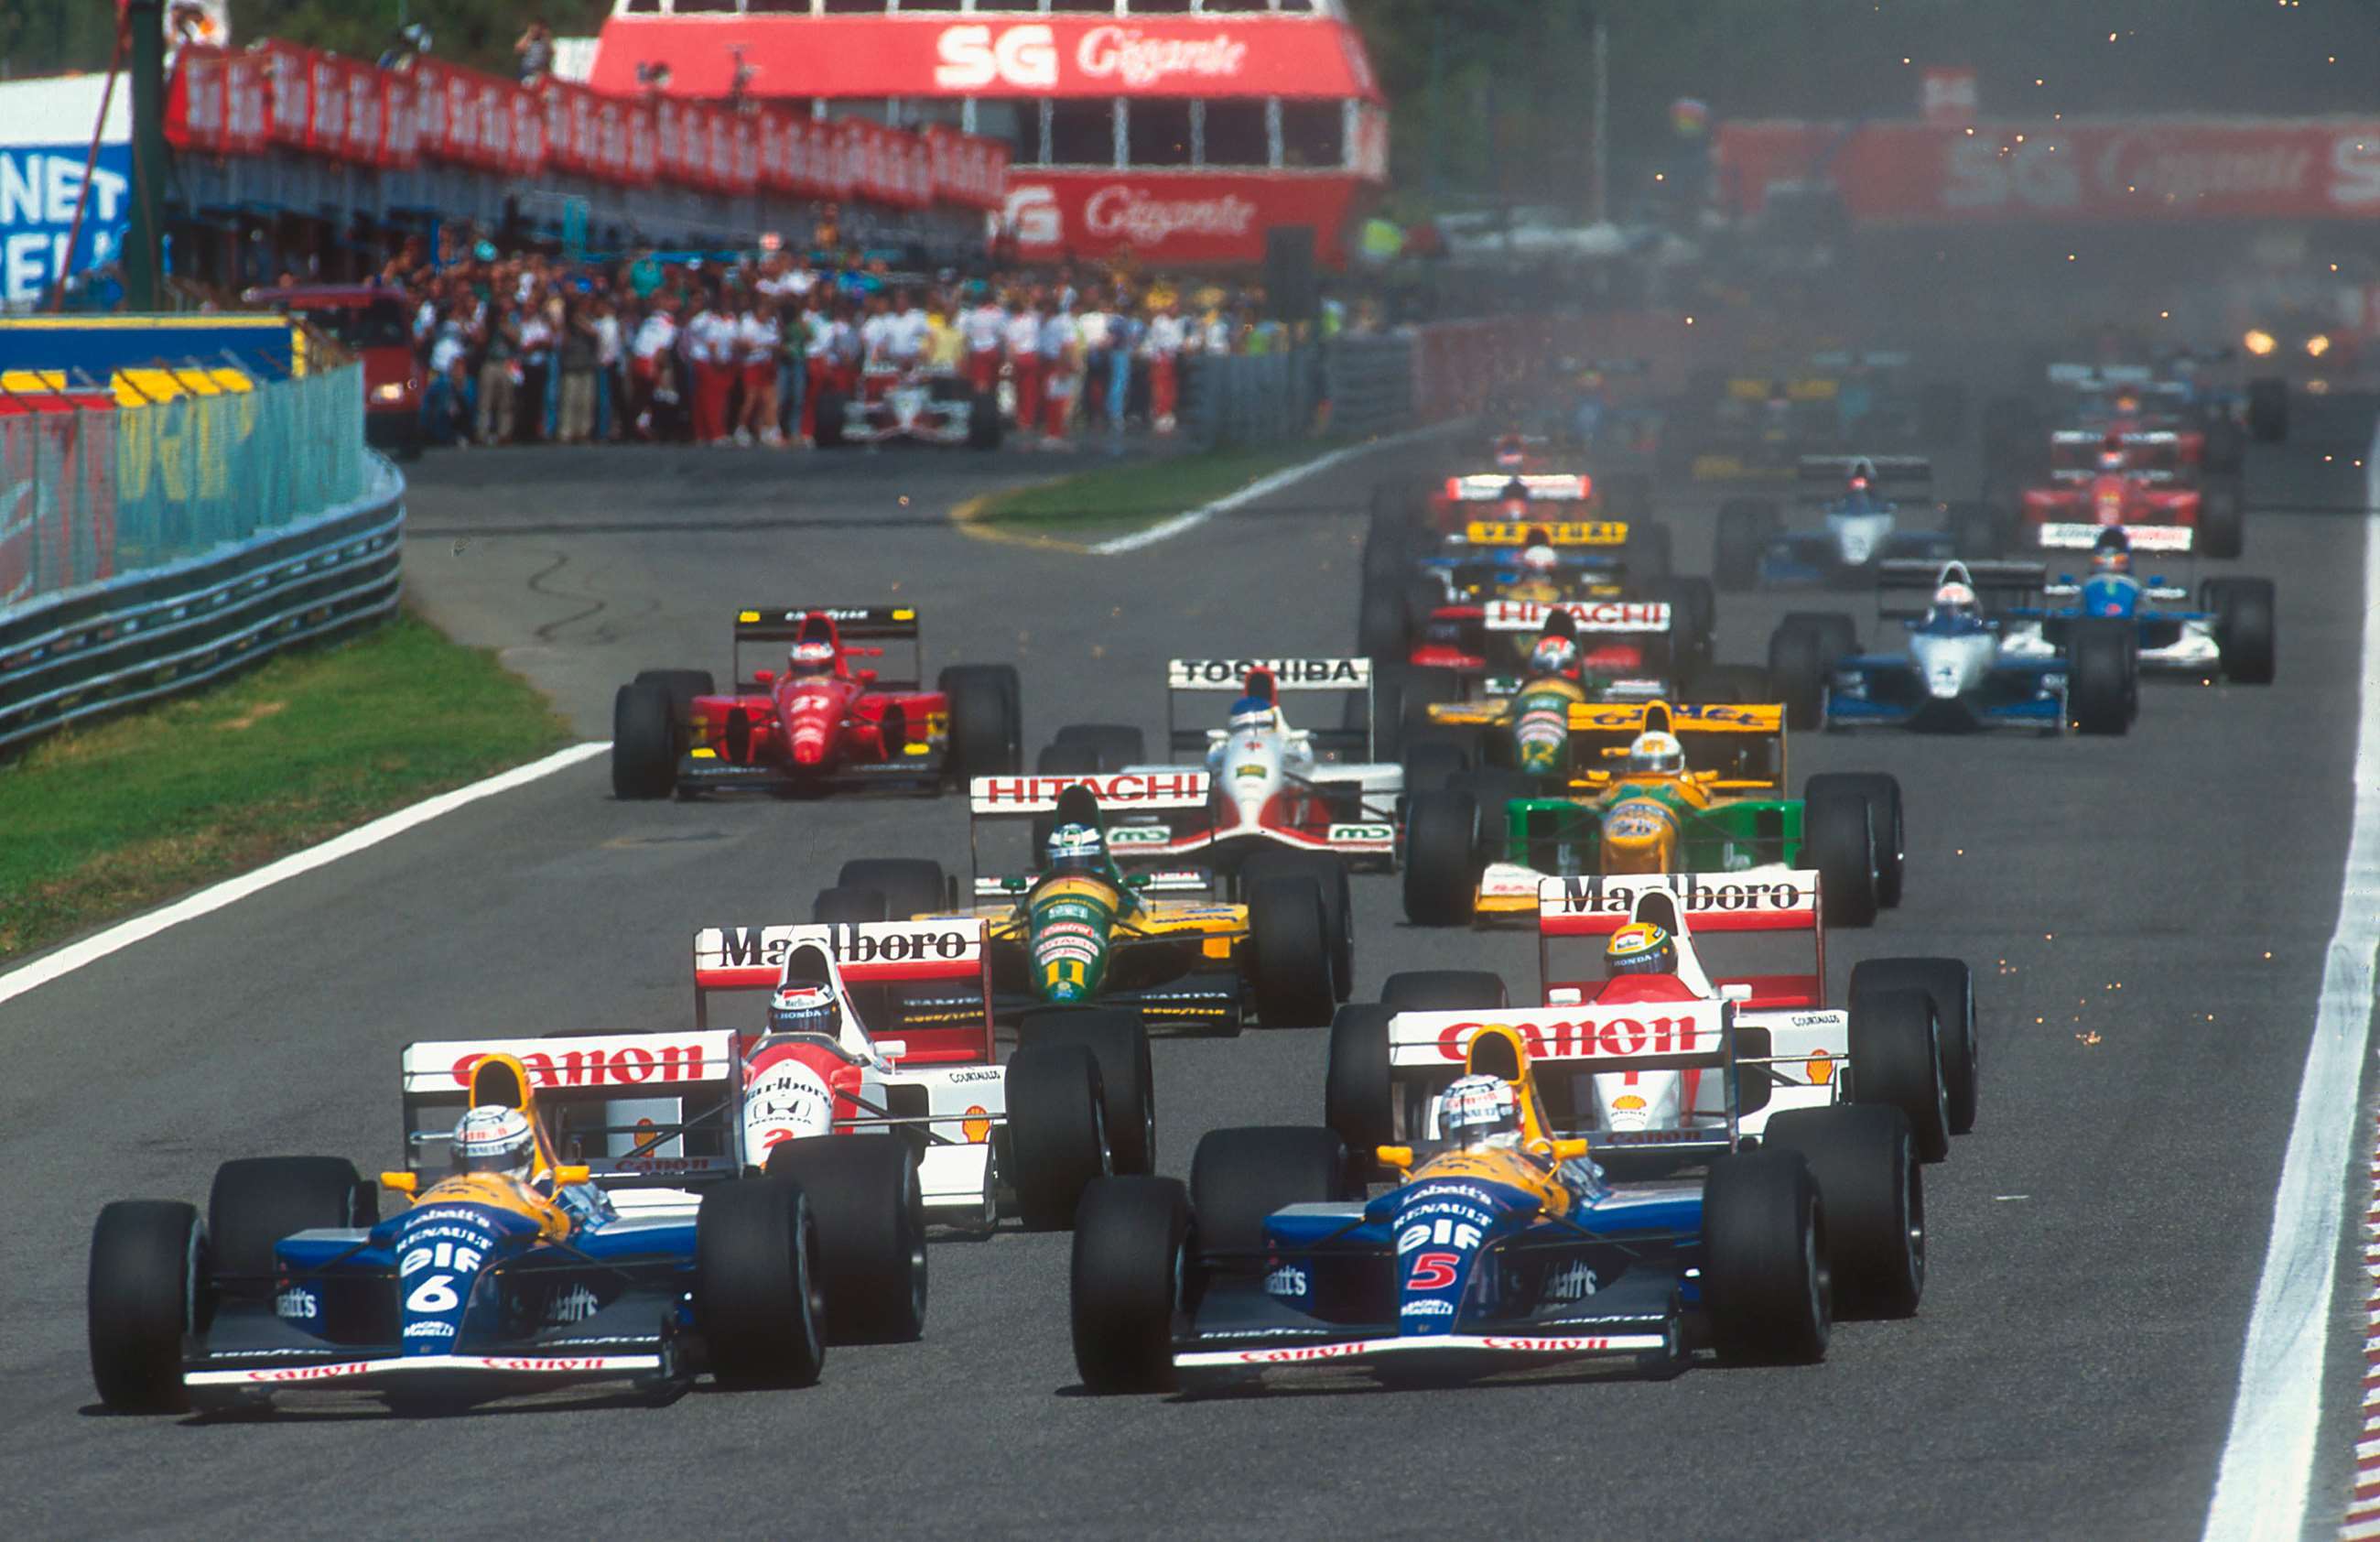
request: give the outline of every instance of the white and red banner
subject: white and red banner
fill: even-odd
[[[739,55],[724,48],[716,18],[613,13],[603,27],[589,82],[599,92],[634,94],[638,64],[666,64],[674,91],[695,96],[726,97],[740,56],[760,92],[769,97],[880,98],[987,95],[1232,97],[1381,101],[1380,92],[1355,31],[1335,17],[1313,13],[1251,13],[1222,16],[963,16],[945,12],[911,15],[742,17],[733,30]]]
[[[1864,125],[1760,122],[1723,124],[1716,134],[1719,185],[1733,212],[1755,215],[1774,184],[1824,179],[1839,189],[1853,219],[1881,223],[2176,219],[2366,219],[2380,212],[2380,121],[2279,119],[2165,120],[1977,124],[1972,130],[1914,122]]]
[[[1372,185],[1346,175],[1109,171],[1056,173],[1021,167],[1011,172],[1003,213],[1023,255],[1036,259],[1065,254],[1097,259],[1125,252],[1165,263],[1261,263],[1266,229],[1301,224],[1314,227],[1318,260],[1333,267],[1343,262],[1345,228]]]

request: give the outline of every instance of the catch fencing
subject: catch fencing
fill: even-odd
[[[0,383],[0,753],[69,721],[198,684],[273,649],[389,612],[397,601],[403,483],[393,468],[362,447],[362,371],[353,363],[273,382],[193,363],[119,375],[112,387],[64,381],[42,392]]]

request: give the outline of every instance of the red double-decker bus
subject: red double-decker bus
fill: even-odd
[[[620,0],[601,31],[590,80],[598,91],[628,95],[647,89],[663,68],[670,94],[715,100],[744,93],[822,116],[863,116],[907,128],[938,123],[1003,140],[1012,147],[1004,217],[1025,258],[1136,256],[1156,264],[1201,265],[1261,262],[1269,227],[1311,226],[1322,262],[1342,263],[1350,229],[1386,177],[1388,116],[1361,40],[1339,0]]]

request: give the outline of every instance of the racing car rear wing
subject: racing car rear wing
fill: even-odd
[[[2187,555],[2194,549],[2194,529],[2188,525],[2122,525],[2131,551],[2171,555]],[[2045,550],[2093,551],[2108,527],[2088,522],[2046,522],[2038,527],[2036,545]]]
[[[1354,748],[1370,758],[1374,753],[1373,666],[1368,658],[1310,658],[1173,659],[1168,663],[1167,733],[1169,745],[1175,751],[1203,750],[1209,740],[1206,728],[1184,728],[1178,723],[1176,693],[1237,691],[1263,696],[1291,691],[1362,693],[1365,698],[1365,728],[1361,730],[1310,728],[1303,730],[1313,742],[1342,750]]]
[[[877,1038],[877,1047],[892,1059],[911,1063],[990,1061],[994,1054],[990,974],[983,921],[977,917],[953,915],[917,920],[745,927],[717,926],[699,929],[692,938],[696,1026],[708,1028],[710,995],[722,992],[768,992],[778,984],[787,958],[805,945],[822,950],[844,986],[965,981],[974,988],[952,993],[951,1009],[926,1023],[870,1024],[898,1034]]]
[[[1948,562],[1893,558],[1876,563],[1878,615],[1883,619],[1917,620],[1927,613],[1932,594],[1944,582],[1955,580],[1967,584],[1987,612],[2022,606],[2039,594],[2047,578],[2043,563],[2016,560],[1978,560]]]
[[[1804,455],[1798,459],[1799,477],[1805,482],[1843,483],[1864,465],[1875,484],[1927,484],[1934,479],[1930,459],[1923,457],[1855,455]]]
[[[1811,366],[1815,369],[1840,371],[1859,367],[1880,370],[1896,370],[1907,368],[1912,362],[1912,356],[1905,350],[1870,350],[1857,351],[1839,349],[1815,353],[1811,358]]]
[[[922,636],[917,611],[911,607],[846,607],[813,606],[787,608],[745,606],[738,610],[734,636],[739,641],[795,642],[805,620],[815,614],[833,620],[839,636],[845,642],[911,641]]]
[[[1542,630],[1548,618],[1556,612],[1567,613],[1574,622],[1577,633],[1655,633],[1670,631],[1672,626],[1670,606],[1666,601],[1585,600],[1546,603],[1492,598],[1483,606],[1483,624],[1489,632],[1536,632]]]
[[[1820,874],[1797,869],[1782,873],[1550,877],[1540,880],[1538,894],[1538,960],[1542,997],[1560,1004],[1565,988],[1553,975],[1551,941],[1557,937],[1605,937],[1633,921],[1645,921],[1661,926],[1679,939],[1680,977],[1699,995],[1715,996],[1720,985],[1744,986],[1751,1003],[1762,1006],[1815,1006],[1823,999],[1826,977]],[[1814,943],[1810,974],[1709,974],[1694,937],[1723,933],[1807,933]],[[1569,986],[1574,999],[1584,997],[1580,986]]]
[[[1532,1065],[1586,1071],[1727,1070],[1732,1064],[1730,1036],[1725,1030],[1733,1004],[1717,999],[1604,1007],[1585,1006],[1399,1012],[1388,1022],[1390,1071],[1459,1070],[1465,1064],[1473,1037],[1485,1028],[1501,1026],[1520,1036]]]
[[[1111,775],[978,777],[970,781],[970,814],[975,818],[1054,814],[1062,792],[1075,786],[1089,789],[1102,811],[1117,808],[1153,812],[1195,810],[1206,807],[1210,795],[1210,778],[1203,770],[1126,771]]]
[[[2053,362],[2047,366],[2046,376],[2051,384],[2088,388],[2102,386],[2144,386],[2155,382],[2155,371],[2147,365],[2098,365],[2072,362]]]
[[[1639,734],[1655,731],[1670,732],[1679,738],[1688,769],[1718,775],[1733,781],[1783,786],[1786,769],[1783,710],[1780,705],[1677,704],[1657,700],[1640,703],[1609,702],[1574,704],[1569,713],[1572,764],[1589,769],[1609,752],[1624,752]]]
[[[470,1100],[473,1069],[491,1056],[512,1056],[528,1074],[534,1104],[561,1162],[588,1165],[595,1181],[606,1186],[682,1185],[690,1179],[735,1176],[740,1170],[735,1102],[740,1080],[740,1051],[733,1031],[624,1033],[560,1037],[510,1037],[413,1043],[401,1053],[401,1083],[407,1169],[423,1175],[443,1168],[443,1147]]]
[[[1443,496],[1451,503],[1500,501],[1516,484],[1526,500],[1533,502],[1584,502],[1592,495],[1593,478],[1582,473],[1536,473],[1479,472],[1449,477],[1444,484]]]
[[[1470,546],[1520,547],[1540,541],[1553,546],[1620,546],[1628,543],[1630,525],[1619,520],[1547,521],[1473,520],[1466,523],[1462,539]]]

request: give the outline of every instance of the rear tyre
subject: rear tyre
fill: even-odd
[[[1097,1394],[1160,1391],[1172,1387],[1172,1326],[1188,1242],[1191,1212],[1182,1182],[1170,1178],[1123,1177],[1099,1180],[1083,1193],[1072,1251],[1070,1317],[1075,1361],[1086,1389]]]
[[[1110,724],[1071,724],[1059,728],[1052,744],[1087,746],[1095,758],[1100,774],[1113,773],[1130,765],[1148,763],[1144,733],[1138,727]]]
[[[1781,625],[1772,635],[1768,648],[1767,695],[1782,706],[1787,728],[1803,732],[1822,727],[1826,713],[1828,669],[1820,636],[1807,626]]]
[[[845,862],[839,872],[835,887],[845,889],[873,890],[884,896],[885,919],[903,921],[949,909],[949,893],[941,863],[931,859],[856,859]]]
[[[2276,607],[2274,581],[2258,578],[2239,578],[2227,581],[2221,594],[2216,628],[2224,677],[2238,684],[2270,684],[2276,676]]]
[[[2244,504],[2241,487],[2235,478],[2209,479],[2202,483],[2199,513],[2198,540],[2201,555],[2216,559],[2238,558],[2244,547]]]
[[[1323,907],[1324,934],[1330,949],[1335,1000],[1344,1001],[1351,993],[1354,977],[1354,925],[1352,914],[1352,886],[1347,864],[1337,856],[1325,853],[1269,851],[1257,853],[1245,860],[1238,875],[1245,893],[1265,879],[1285,876],[1309,876],[1319,890]]]
[[[695,1307],[714,1377],[724,1386],[738,1388],[790,1388],[815,1384],[824,1365],[824,1308],[820,1285],[816,1232],[806,1195],[796,1184],[764,1179],[727,1182],[705,1192],[697,1215]]]
[[[953,666],[941,671],[937,684],[947,699],[949,713],[949,756],[957,780],[980,776],[1013,774],[1020,770],[1022,732],[1015,670],[1006,666]]]
[[[2094,624],[2086,618],[2074,624],[2069,644],[2069,713],[2078,731],[2091,735],[2122,735],[2128,731],[2133,714],[2135,678],[2131,638],[2126,622]]]
[[[1876,920],[1878,898],[1876,846],[1868,800],[1852,791],[1821,789],[1821,795],[1803,799],[1803,864],[1821,873],[1826,923],[1832,926],[1866,927]]]
[[[1079,1047],[1090,1054],[1099,1070],[1102,1092],[1102,1123],[1110,1144],[1112,1172],[1123,1175],[1153,1172],[1156,1145],[1156,1122],[1152,1064],[1147,1030],[1137,1010],[1115,1008],[1074,1008],[1035,1010],[1023,1015],[1018,1027],[1019,1049]]]
[[[1008,1062],[1005,1078],[1010,1161],[1018,1209],[1026,1226],[1032,1230],[1062,1230],[1071,1224],[1076,1204],[1087,1183],[1111,1171],[1111,1157],[1102,1113],[1103,1089],[1097,1062],[1089,1050],[1079,1046],[1021,1048]]]
[[[806,1198],[818,1242],[815,1261],[825,1335],[833,1342],[892,1342],[916,1340],[924,1330],[929,1276],[924,1216],[916,1150],[905,1137],[886,1135],[786,1141],[771,1150],[765,1169],[768,1179],[791,1181]]]
[[[611,766],[614,797],[623,801],[662,799],[673,791],[675,784],[677,720],[667,688],[653,684],[622,686],[615,694]]]
[[[1404,759],[1404,791],[1408,799],[1442,790],[1455,778],[1470,768],[1469,758],[1460,747],[1451,741],[1432,740],[1414,744],[1406,749]]]
[[[1948,1095],[1933,999],[1922,988],[1874,989],[1855,999],[1849,1014],[1850,1090],[1852,1103],[1897,1107],[1908,1119],[1912,1141],[1921,1161],[1937,1162],[1948,1156],[1950,1125]]]
[[[1247,908],[1253,960],[1252,975],[1259,1023],[1268,1028],[1318,1026],[1329,1022],[1337,1003],[1331,951],[1320,888],[1312,878],[1301,875],[1263,879],[1250,889]]]
[[[1710,666],[1698,672],[1686,697],[1694,704],[1754,704],[1775,701],[1769,673],[1756,667],[1739,665]]]
[[[1850,615],[1840,611],[1790,611],[1780,623],[1780,629],[1805,628],[1816,635],[1824,664],[1829,670],[1844,657],[1855,655],[1858,650],[1856,623]]]
[[[1768,1120],[1763,1137],[1764,1149],[1801,1155],[1817,1186],[1824,1215],[1828,1260],[1840,1316],[1903,1319],[1917,1312],[1926,1272],[1923,1169],[1917,1160],[1906,1116],[1897,1108],[1841,1106],[1779,1112]]]
[[[1500,975],[1493,972],[1468,970],[1423,970],[1401,972],[1390,975],[1382,985],[1381,1005],[1394,1011],[1500,1010],[1510,1005],[1508,987]]]
[[[1905,823],[1900,785],[1893,775],[1876,773],[1840,773],[1812,776],[1804,789],[1805,801],[1840,790],[1863,798],[1868,802],[1876,871],[1876,898],[1879,908],[1896,908],[1901,900],[1905,858]]]
[[[1719,508],[1710,578],[1721,593],[1745,593],[1758,587],[1762,559],[1769,538],[1779,523],[1775,506],[1755,500],[1730,500]]]
[[[1367,584],[1361,598],[1357,628],[1359,653],[1380,664],[1405,662],[1410,645],[1404,596],[1391,577],[1387,581]]]
[[[365,1184],[351,1160],[327,1156],[282,1156],[233,1159],[218,1167],[210,1193],[208,1230],[212,1274],[229,1279],[231,1293],[251,1297],[269,1296],[274,1284],[276,1243],[297,1231],[322,1228],[367,1229],[378,1219],[378,1187]]]
[[[1476,857],[1478,814],[1476,802],[1466,791],[1448,790],[1416,796],[1409,801],[1406,824],[1405,870],[1402,875],[1403,908],[1408,920],[1419,926],[1465,926],[1473,920],[1480,869]]]
[[[1342,1198],[1347,1183],[1347,1153],[1340,1135],[1326,1127],[1267,1126],[1221,1129],[1208,1132],[1197,1144],[1191,1170],[1190,1193],[1202,1254],[1258,1254],[1265,1248],[1264,1220],[1287,1205],[1328,1202]]]
[[[86,1294],[89,1358],[95,1389],[104,1407],[120,1414],[166,1414],[186,1411],[188,1402],[182,1384],[182,1352],[194,1303],[203,1299],[208,1261],[198,1210],[185,1203],[162,1201],[117,1201],[103,1206],[92,1232]]]
[[[1388,1021],[1398,1010],[1384,1004],[1353,1003],[1340,1007],[1331,1024],[1326,1077],[1325,1120],[1346,1145],[1353,1173],[1369,1174],[1375,1167],[1377,1147],[1394,1143],[1393,1105]]]
[[[1820,1195],[1806,1163],[1795,1153],[1757,1151],[1722,1156],[1712,1162],[1704,1186],[1702,1294],[1715,1344],[1723,1359],[1737,1363],[1815,1363],[1825,1358],[1832,1322],[1832,1290]]]
[[[1847,991],[1852,1012],[1860,1014],[1864,998],[1874,993],[1900,989],[1916,989],[1926,995],[1932,1007],[1945,1092],[1947,1125],[1950,1135],[1970,1133],[1978,1116],[1980,1058],[1972,971],[1963,960],[1933,957],[1876,959],[1854,964]]]
[[[813,924],[833,924],[880,922],[886,919],[885,897],[878,890],[835,887],[820,890],[814,900],[812,920]]]

